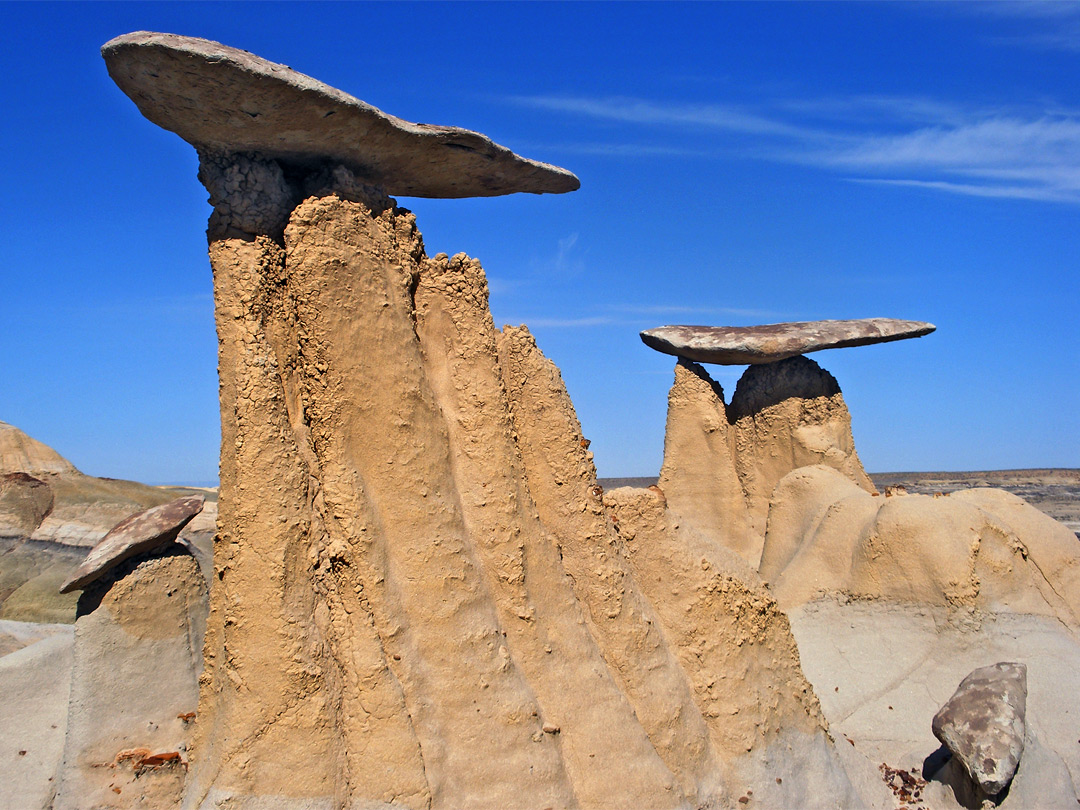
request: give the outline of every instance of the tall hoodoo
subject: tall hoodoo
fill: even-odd
[[[205,40],[143,32],[116,38],[102,48],[110,74],[150,120],[179,134],[200,151],[200,177],[214,206],[208,230],[215,283],[222,413],[221,502],[197,750],[187,804],[272,794],[321,800],[504,805],[524,789],[546,803],[567,804],[572,796],[554,739],[543,733],[534,697],[507,649],[467,530],[450,464],[449,434],[425,370],[414,321],[414,290],[426,258],[412,216],[395,208],[387,193],[445,197],[570,191],[579,185],[571,173],[519,157],[472,131],[407,123],[281,65]]]
[[[699,574],[701,597],[662,607],[654,556],[630,556],[606,505],[561,377],[525,330],[493,328],[483,269],[466,255],[427,257],[413,216],[386,195],[459,197],[576,190],[578,179],[562,169],[526,160],[471,131],[406,123],[299,73],[214,42],[139,32],[113,40],[102,49],[111,75],[151,120],[178,133],[200,151],[200,176],[214,206],[208,229],[218,331],[222,432],[220,508],[196,736],[184,802],[186,808],[337,808],[712,807],[731,799],[726,781],[743,777],[736,760],[775,743],[795,767],[827,746],[816,701],[803,677],[786,622],[759,588]],[[714,689],[717,661],[730,666],[733,680],[753,672],[767,700],[751,713],[736,689]],[[830,803],[811,783],[793,778],[761,786],[781,805]],[[728,638],[661,629],[675,622],[735,628]],[[761,614],[766,630],[746,633],[742,626]],[[735,596],[705,604],[714,586]],[[658,516],[648,531],[668,531]]]

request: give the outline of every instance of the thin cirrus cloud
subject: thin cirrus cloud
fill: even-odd
[[[766,320],[775,320],[783,315],[774,311],[725,307],[695,307],[672,305],[611,305],[606,308],[610,314],[573,318],[526,318],[516,319],[512,322],[525,323],[531,327],[552,329],[585,328],[601,326],[620,326],[638,329],[656,327],[658,319],[669,319],[685,322],[689,319],[707,319],[714,323],[718,318],[727,321],[750,321],[756,323]]]
[[[512,98],[514,103],[580,117],[677,131],[686,136],[726,134],[725,140],[711,139],[710,154],[749,149],[760,159],[814,166],[843,173],[848,180],[910,187],[983,197],[1080,203],[1080,117],[1073,111],[1042,111],[968,108],[925,98],[858,96],[850,99],[780,100],[755,111],[732,104],[682,104],[618,97],[592,98],[544,96]],[[614,156],[647,154],[626,146],[606,152]]]
[[[1066,0],[999,0],[995,2],[987,2],[948,4],[947,8],[954,13],[973,14],[1006,20],[1017,19],[1025,23],[1024,30],[990,37],[991,41],[1000,44],[1070,52],[1080,51],[1080,3]]]

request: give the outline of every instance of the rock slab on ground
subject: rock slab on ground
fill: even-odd
[[[314,172],[324,163],[341,164],[388,193],[410,196],[453,198],[500,195],[518,192],[559,193],[576,190],[580,184],[575,175],[563,169],[523,158],[478,133],[460,128],[411,123],[385,113],[352,96],[284,66],[212,41],[163,33],[137,32],[111,39],[102,49],[110,76],[152,122],[179,135],[200,150],[253,153]]]
[[[798,355],[825,349],[867,345],[924,336],[935,330],[935,325],[923,322],[881,318],[852,320],[829,320],[806,322],[792,322],[745,327],[717,326],[669,325],[640,332],[643,343],[658,351],[702,363],[734,365],[771,363]]]
[[[66,593],[85,587],[122,562],[134,556],[151,551],[174,540],[185,525],[202,510],[205,500],[200,494],[177,499],[130,516],[117,525],[91,551],[83,562],[61,586],[60,593]]]
[[[1027,666],[1021,663],[1002,662],[974,670],[961,683],[956,692],[934,717],[932,727],[934,734],[961,762],[971,777],[987,796],[997,796],[1013,778],[1024,750],[1027,690]]]

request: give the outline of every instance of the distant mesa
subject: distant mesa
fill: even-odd
[[[150,121],[175,133],[198,149],[231,153],[254,152],[305,175],[327,164],[343,166],[391,195],[444,198],[504,195],[517,192],[562,193],[579,189],[579,178],[564,169],[523,158],[476,132],[460,128],[412,123],[398,118],[290,68],[212,41],[163,33],[135,32],[112,39],[101,48],[110,75]]]
[[[0,475],[11,473],[25,473],[32,476],[44,474],[78,474],[76,468],[56,451],[10,424],[0,421]]]
[[[130,516],[113,528],[90,552],[84,561],[60,588],[60,593],[68,593],[74,590],[84,588],[129,558],[155,549],[172,542],[187,523],[203,509],[204,496],[198,495],[181,498],[143,511]]]
[[[780,323],[746,327],[676,325],[664,326],[640,332],[641,339],[648,346],[660,352],[703,363],[728,365],[764,364],[819,350],[867,345],[924,336],[937,328],[931,323],[883,318]]]

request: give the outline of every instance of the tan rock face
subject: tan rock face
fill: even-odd
[[[682,526],[693,529],[739,554],[753,568],[759,567],[770,501],[776,484],[790,471],[810,464],[828,464],[868,492],[874,488],[858,460],[851,432],[850,417],[835,379],[807,357],[795,357],[781,362],[747,368],[729,405],[725,406],[723,391],[700,365],[681,358],[675,367],[675,379],[669,394],[664,460],[658,484],[672,513],[680,518]]]
[[[803,466],[823,464],[833,467],[868,492],[874,492],[874,486],[864,471],[855,449],[849,413],[836,380],[813,361],[801,356],[779,362],[748,368],[738,383],[729,408],[729,417],[735,426],[735,465],[747,499],[752,549],[749,560],[756,568],[764,538],[770,498],[776,485],[791,471]]]
[[[1012,495],[1001,490],[975,489],[938,497],[923,495],[870,496],[833,469],[819,465],[792,471],[776,488],[760,570],[785,611],[828,594],[946,607],[962,616],[980,612],[1010,612],[1054,616],[1070,627],[1080,627],[1080,556],[1071,530]]]
[[[30,536],[52,510],[54,503],[54,495],[47,482],[24,472],[12,472],[0,475],[0,537],[24,538]]]
[[[78,472],[72,464],[53,449],[29,436],[17,428],[5,422],[0,422],[0,475],[18,472],[34,475],[49,474],[73,474]]]
[[[63,758],[55,781],[56,794],[51,806],[59,810],[79,810],[89,807],[117,810],[140,807],[177,807],[183,793],[196,703],[207,598],[206,584],[193,557],[179,551],[165,556],[127,561],[84,593],[75,627],[74,657]]]
[[[702,367],[690,361],[680,359],[675,368],[675,379],[669,393],[663,464],[658,483],[667,500],[667,506],[682,523],[699,531],[751,561],[757,549],[750,536],[746,501],[735,463],[735,428],[730,424],[723,392]]]
[[[271,797],[294,804],[395,802],[412,807],[669,807],[723,800],[739,770],[728,761],[768,742],[781,728],[797,730],[808,746],[822,734],[812,693],[804,690],[789,630],[763,594],[729,583],[733,600],[708,607],[705,584],[675,643],[661,628],[687,606],[662,606],[652,558],[634,566],[596,483],[595,469],[558,371],[524,329],[493,329],[482,268],[466,256],[427,258],[412,216],[350,185],[346,192],[307,199],[292,212],[281,244],[266,236],[225,236],[211,242],[218,309],[223,427],[219,528],[198,729],[186,804],[191,807],[252,806]],[[769,696],[755,714],[733,678],[728,693],[708,686],[714,666],[745,673]],[[691,650],[706,637],[694,627],[709,622],[717,634],[704,664]],[[237,234],[219,208],[217,234]],[[666,548],[678,544],[656,523]]]
[[[184,802],[186,808],[343,807],[492,808],[717,806],[731,801],[730,781],[744,782],[746,757],[768,758],[772,745],[799,768],[829,750],[816,701],[801,674],[789,629],[766,593],[714,542],[703,553],[710,568],[681,548],[660,498],[627,507],[625,520],[657,547],[635,558],[618,526],[622,502],[605,507],[590,453],[559,373],[524,328],[495,332],[480,264],[464,256],[427,258],[414,219],[371,183],[383,176],[317,143],[318,163],[258,143],[213,141],[199,131],[200,175],[215,205],[208,232],[214,274],[222,417],[221,488],[197,732]],[[186,69],[218,71],[252,93],[215,97],[241,105],[283,77],[282,69],[202,45],[163,42],[149,39],[106,46],[111,71],[155,121],[159,109],[144,96],[148,65],[131,47],[168,59],[165,93],[200,83]],[[421,128],[409,149],[430,180],[473,163],[443,165],[433,142],[468,147],[499,175],[501,155],[462,135]],[[366,148],[383,149],[382,121],[347,98],[348,110],[331,106]],[[777,802],[824,807],[837,794],[778,787]],[[408,194],[410,170],[388,168],[385,185]],[[318,106],[341,98],[292,76]],[[470,178],[488,193],[500,193],[479,170]],[[843,769],[829,765],[827,782],[847,784]],[[244,114],[253,121],[276,112],[261,107]]]

